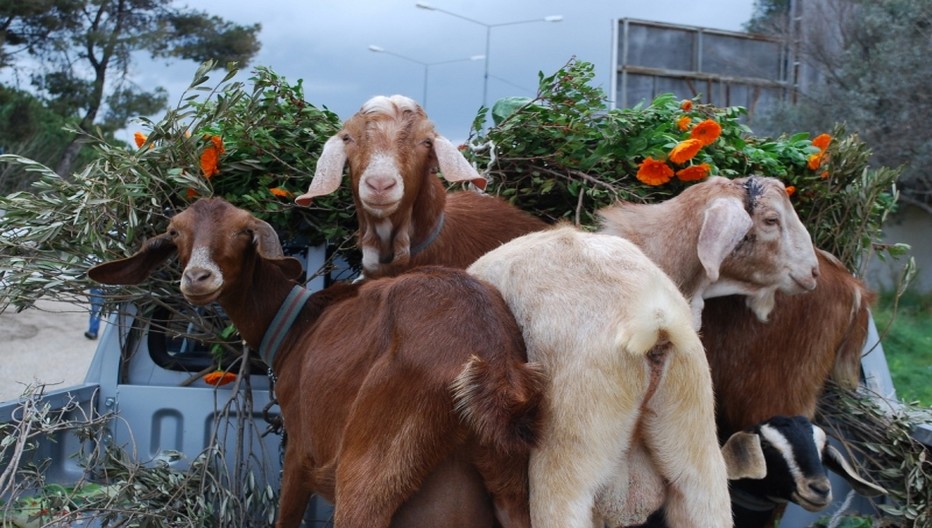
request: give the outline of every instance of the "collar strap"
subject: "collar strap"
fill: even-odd
[[[426,249],[430,244],[434,242],[442,231],[445,221],[445,214],[442,210],[440,216],[434,228],[425,240],[410,248],[410,256],[412,257]]]
[[[295,285],[286,297],[266,331],[260,344],[258,351],[260,358],[271,368],[274,360],[284,339],[306,303],[313,293],[300,285]]]
[[[735,487],[732,485],[730,489],[730,498],[732,503],[749,511],[761,512],[770,511],[776,508],[780,503],[770,498],[760,496]]]

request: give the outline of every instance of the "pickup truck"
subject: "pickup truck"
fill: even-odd
[[[91,447],[118,448],[120,462],[158,469],[161,474],[190,472],[221,452],[211,446],[219,445],[228,457],[240,454],[241,460],[213,458],[228,468],[215,485],[242,490],[248,504],[239,506],[256,514],[256,520],[235,523],[248,526],[265,524],[274,514],[281,466],[282,436],[275,426],[277,417],[270,379],[265,371],[254,371],[240,382],[214,388],[192,374],[209,367],[211,360],[208,349],[190,337],[191,329],[174,330],[170,319],[139,322],[134,307],[126,304],[110,316],[83,384],[47,392],[31,404],[49,416],[63,412],[62,418],[80,423],[90,416],[106,417],[94,434],[88,434],[88,428],[70,427],[34,440],[35,444],[19,462],[20,470],[33,464],[41,469],[45,480],[31,486],[35,498],[10,500],[11,487],[7,487],[10,456],[0,460],[0,498],[8,500],[0,509],[0,526],[41,526],[70,505],[76,507],[87,493],[114,495],[112,487],[92,483],[78,489],[71,485],[91,480],[105,472],[106,458],[74,457],[76,453],[94,452]],[[865,384],[879,394],[895,398],[893,386],[874,325],[862,362]],[[832,481],[836,502],[827,510],[813,514],[791,504],[780,526],[796,528],[809,525],[840,507],[851,487],[837,476]],[[316,497],[308,505],[305,526],[329,526],[333,506]],[[24,413],[20,401],[0,403],[0,425],[15,427]],[[72,526],[107,526],[96,511],[68,518]],[[325,250],[316,246],[302,256],[307,264],[323,265]],[[870,504],[857,497],[848,510],[872,512]],[[231,512],[215,511],[212,520],[201,525],[228,526],[221,520]],[[318,276],[307,285],[311,289],[325,288],[331,276]],[[165,522],[165,526],[196,525],[190,522]],[[926,445],[932,443],[932,434],[924,430]],[[113,510],[119,511],[119,503],[115,497]]]

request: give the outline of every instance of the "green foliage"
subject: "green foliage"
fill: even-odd
[[[932,524],[932,489],[929,485],[932,476],[932,461],[929,448],[912,436],[918,426],[932,427],[932,409],[905,405],[898,402],[888,402],[878,395],[847,390],[830,383],[820,403],[817,418],[828,433],[836,438],[843,439],[850,458],[858,461],[861,473],[869,476],[889,492],[888,499],[877,506],[882,514],[882,526],[925,528]]]
[[[133,59],[142,50],[154,57],[177,57],[201,61],[211,58],[215,67],[237,62],[245,65],[260,48],[256,37],[260,26],[240,26],[182,7],[175,6],[171,0],[124,0],[119,2],[88,0],[42,0],[39,9],[19,7],[22,2],[0,2],[0,18],[5,20],[4,30],[15,33],[19,53],[10,52],[11,41],[0,39],[0,66],[7,62],[16,67],[19,76],[31,78],[38,95],[52,109],[66,118],[76,118],[75,131],[55,167],[59,174],[68,175],[75,169],[77,157],[84,147],[79,138],[97,128],[112,132],[124,127],[129,116],[150,115],[165,106],[165,90],[159,87],[142,88],[126,82]],[[105,102],[111,105],[109,112],[103,113]],[[50,13],[59,15],[51,21]]]
[[[61,178],[52,170],[33,161],[14,155],[0,156],[0,160],[39,176],[30,192],[19,192],[0,198],[0,208],[8,212],[0,221],[0,274],[9,286],[0,290],[0,309],[10,304],[22,309],[41,297],[51,296],[68,301],[79,301],[91,284],[85,277],[86,269],[97,262],[134,254],[144,240],[163,231],[170,216],[200,196],[220,195],[278,227],[286,245],[305,246],[329,241],[349,248],[356,223],[348,190],[316,201],[314,207],[304,208],[294,205],[288,196],[276,197],[269,189],[278,188],[292,194],[308,187],[323,142],[341,127],[337,115],[304,102],[301,82],[292,85],[266,68],[256,69],[251,91],[242,83],[228,81],[236,72],[231,72],[214,88],[205,87],[213,64],[207,63],[197,71],[193,84],[180,103],[158,122],[142,119],[148,136],[142,147],[129,149],[109,145],[101,136],[87,136],[99,157],[71,179]],[[171,273],[154,278],[147,287],[121,288],[112,301],[135,300],[147,305],[170,302],[178,293]],[[200,159],[214,134],[221,138],[225,150],[219,159],[219,173],[208,179],[201,174]]]
[[[929,322],[932,317],[932,297],[909,294],[898,300],[889,295],[882,295],[873,310],[873,314],[880,333],[885,355],[899,398],[905,401],[915,401],[926,407],[932,407],[932,386],[929,382],[932,377],[932,335],[929,331]]]
[[[932,126],[926,116],[932,112],[932,101],[926,89],[932,77],[932,64],[926,57],[929,41],[929,27],[932,22],[932,2],[925,0],[830,0],[802,9],[806,14],[798,22],[788,23],[786,2],[782,0],[758,0],[761,14],[754,27],[782,37],[790,44],[802,41],[801,58],[810,73],[807,77],[815,79],[798,103],[788,104],[758,122],[769,131],[794,130],[819,130],[842,120],[850,130],[859,134],[872,150],[876,166],[902,167],[903,173],[897,182],[905,197],[926,205],[932,204],[932,177],[926,169],[932,162]]]
[[[44,386],[29,385],[14,413],[18,420],[0,424],[0,458],[5,464],[0,478],[0,527],[27,526],[128,526],[153,528],[253,526],[271,526],[278,499],[269,482],[279,476],[270,474],[255,461],[264,454],[250,451],[260,445],[260,436],[242,390],[218,410],[211,446],[184,463],[178,464],[185,454],[164,450],[153,460],[142,462],[138,460],[132,446],[114,445],[110,437],[116,414],[99,414],[73,400],[64,401],[62,407],[53,407],[43,396]],[[46,469],[48,453],[39,447],[67,435],[78,439],[79,451],[72,454],[73,463],[85,470],[78,482],[65,485],[47,480]],[[240,435],[238,443],[227,437],[234,429]]]
[[[898,171],[885,168],[868,169],[870,151],[856,135],[847,135],[841,126],[830,132],[833,139],[823,154],[806,133],[776,138],[758,137],[741,121],[745,108],[720,108],[691,101],[680,101],[670,94],[659,95],[648,106],[608,110],[603,92],[588,85],[593,77],[592,64],[573,60],[552,76],[541,76],[539,92],[534,100],[520,101],[510,100],[492,110],[497,124],[483,133],[480,120],[473,126],[470,155],[491,177],[489,189],[522,208],[551,220],[570,219],[583,226],[595,225],[595,211],[616,201],[655,202],[674,196],[691,183],[674,178],[662,185],[651,185],[638,180],[639,165],[647,158],[668,160],[671,149],[688,138],[698,124],[711,119],[722,127],[719,137],[684,164],[667,163],[673,171],[704,163],[712,174],[730,178],[756,174],[775,177],[794,188],[793,203],[819,247],[833,252],[853,270],[879,237],[881,224],[897,200],[893,186]],[[810,168],[811,157],[818,157],[818,165]],[[682,118],[685,129],[677,125]]]

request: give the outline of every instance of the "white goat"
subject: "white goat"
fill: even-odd
[[[692,306],[695,326],[699,328],[704,299],[734,294],[747,295],[746,302],[760,320],[765,321],[773,308],[775,292],[795,294],[815,289],[819,266],[810,236],[794,210],[782,183],[774,178],[752,177],[730,180],[719,176],[689,187],[676,197],[657,204],[639,204],[621,203],[601,209],[598,213],[602,220],[600,232],[620,236],[633,242],[672,278]]]
[[[629,497],[628,503],[612,505],[618,515],[639,511],[622,522],[642,522],[666,497],[665,512],[672,527],[728,527],[732,526],[725,465],[716,438],[710,374],[700,340],[692,326],[691,309],[672,281],[631,242],[615,236],[585,233],[567,225],[519,237],[479,258],[467,271],[499,288],[522,329],[530,360],[541,363],[549,378],[545,393],[546,424],[538,447],[532,451],[529,469],[531,518],[534,528],[591,528],[596,497],[607,487],[613,487],[613,497]],[[634,474],[659,477],[636,485],[661,489],[641,495],[636,488],[620,490]],[[601,515],[613,515],[598,508]]]

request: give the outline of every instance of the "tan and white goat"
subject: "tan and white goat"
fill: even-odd
[[[654,204],[621,203],[598,210],[601,221],[600,232],[620,236],[634,242],[673,279],[692,306],[695,324],[698,328],[705,299],[735,294],[744,295],[747,304],[761,321],[766,321],[773,307],[776,292],[795,294],[815,289],[819,268],[810,235],[799,219],[786,193],[784,185],[778,179],[763,177],[738,178],[730,180],[719,176],[689,187],[676,197]]]
[[[732,526],[725,464],[716,438],[711,380],[703,348],[693,325],[690,307],[671,279],[630,242],[619,237],[582,232],[569,226],[564,226],[519,237],[479,258],[467,271],[499,288],[521,327],[530,360],[540,363],[548,376],[545,401],[546,424],[537,448],[532,450],[529,469],[531,518],[534,528],[592,528],[594,510],[613,526],[624,523],[637,524],[663,504],[671,526],[723,528]],[[596,500],[607,487],[613,487],[613,498],[629,499],[622,504],[612,502],[613,512],[600,507]],[[623,490],[631,480],[636,476],[638,482]]]

